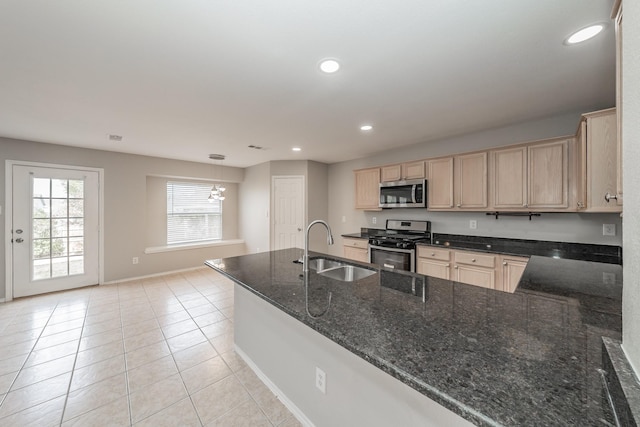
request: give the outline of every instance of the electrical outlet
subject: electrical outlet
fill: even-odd
[[[372,217],[372,224],[374,224],[374,226],[377,222],[377,217]]]
[[[132,260],[132,264],[134,264],[134,265],[139,263],[139,258],[137,257],[133,257]]]
[[[614,285],[615,283],[615,275],[616,274],[612,273],[603,272],[602,275],[603,275],[602,279],[602,283],[605,285]]]
[[[615,228],[615,224],[603,224],[602,232],[603,236],[615,236],[616,234]]]
[[[477,229],[477,221],[475,220],[471,220],[470,219],[469,224],[470,229]]]
[[[315,379],[316,387],[324,394],[326,394],[326,374],[323,370],[318,367],[316,367],[316,375]]]

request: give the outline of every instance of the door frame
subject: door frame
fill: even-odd
[[[274,250],[275,244],[275,220],[276,216],[275,205],[275,183],[277,179],[284,178],[299,178],[302,183],[302,215],[303,219],[302,230],[304,234],[307,221],[307,217],[306,188],[305,175],[272,175],[271,178],[270,201],[270,212],[271,210],[269,245],[270,250]]]
[[[98,201],[99,205],[98,210],[99,219],[98,242],[98,259],[99,279],[98,284],[102,285],[104,281],[104,168],[99,168],[56,164],[25,161],[5,160],[5,302],[13,301],[13,255],[11,239],[12,233],[11,234],[13,219],[13,166],[21,166],[90,171],[98,173]]]

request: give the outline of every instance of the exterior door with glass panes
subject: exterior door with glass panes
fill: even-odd
[[[94,171],[13,165],[12,259],[13,285],[13,297],[20,297],[98,284],[99,278],[99,174]]]

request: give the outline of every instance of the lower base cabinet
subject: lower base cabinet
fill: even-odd
[[[343,238],[343,253],[345,258],[357,261],[365,262],[369,262],[368,247],[368,239],[348,238]]]
[[[417,255],[417,273],[439,278],[512,293],[514,292],[526,267],[528,258],[480,252],[436,248],[428,246],[418,246]]]

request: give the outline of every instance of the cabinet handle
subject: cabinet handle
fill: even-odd
[[[475,262],[476,262],[476,259],[473,259],[470,261]]]
[[[526,204],[523,204],[523,207],[528,207],[528,204],[524,203]]]
[[[502,265],[506,266],[507,265],[509,264],[505,261],[503,261]]]
[[[457,204],[457,207],[460,208],[461,208],[461,204]]]
[[[612,199],[617,200],[618,198],[617,194],[615,195],[613,195],[608,192],[607,192],[604,197],[605,200],[608,204]]]
[[[449,266],[450,268],[450,264],[446,264],[447,269]],[[457,267],[456,266],[456,268],[457,268]]]
[[[431,256],[435,256],[435,253],[431,253]]]

